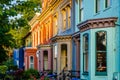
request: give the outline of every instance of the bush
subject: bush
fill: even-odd
[[[29,79],[34,77],[34,78],[38,79],[39,77],[40,76],[38,71],[34,69],[30,69],[26,70],[23,74],[23,78],[25,79]]]
[[[0,73],[5,74],[8,68],[7,66],[3,65],[1,66],[0,67]]]

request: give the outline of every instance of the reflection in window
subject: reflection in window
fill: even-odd
[[[84,72],[88,72],[88,45],[89,47],[88,38],[88,34],[85,34],[83,37],[83,61],[84,69],[83,67]]]
[[[33,70],[34,66],[34,61],[33,56],[30,56],[30,68],[32,68]]]
[[[106,66],[107,68],[106,63],[107,65],[106,60],[106,43],[107,45],[106,38],[106,32],[104,31],[98,31],[100,32],[96,32],[96,71],[99,72],[106,72],[107,71]]]

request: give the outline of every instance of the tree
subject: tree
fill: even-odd
[[[40,0],[29,0],[25,1],[19,1],[15,2],[18,4],[14,7],[14,11],[15,9],[17,13],[21,15],[22,16],[18,19],[16,18],[13,22],[12,20],[13,24],[16,24],[18,26],[14,26],[17,28],[11,29],[12,35],[15,37],[13,38],[17,41],[15,41],[17,45],[16,44],[16,48],[18,48],[22,46],[23,46],[24,42],[22,41],[25,41],[21,39],[27,34],[30,29],[30,25],[29,27],[28,22],[29,21],[32,19],[36,12],[40,12],[41,3]]]
[[[2,62],[3,61],[7,59],[7,54],[5,53],[7,53],[9,48],[12,48],[14,44],[13,45],[14,39],[13,40],[12,36],[9,32],[9,31],[12,26],[9,22],[9,16],[15,16],[16,14],[15,10],[9,8],[13,6],[10,6],[10,1],[12,0],[1,0],[0,3],[0,65]]]
[[[24,0],[26,1],[20,0],[0,0],[0,64],[8,58],[7,54],[11,49],[15,48],[19,48],[22,44],[22,39],[29,30],[30,28],[28,24],[28,22],[35,14],[36,11],[37,13],[40,9],[40,1],[38,0]],[[24,34],[22,33],[24,30]]]

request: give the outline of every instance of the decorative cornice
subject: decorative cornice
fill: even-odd
[[[49,44],[45,45],[41,45],[41,44],[37,46],[38,49],[42,49],[51,48],[51,45]]]
[[[25,47],[24,50],[26,52],[33,52],[37,50],[37,48],[33,47]]]
[[[51,39],[51,41],[52,43],[59,42],[72,40],[72,36],[70,35],[62,35],[60,36],[56,36]]]
[[[74,41],[80,41],[80,31],[75,32],[72,36],[72,37]]]
[[[82,32],[90,29],[99,28],[104,28],[111,27],[115,27],[115,22],[117,21],[117,17],[110,17],[108,18],[104,18],[92,19],[85,21],[77,25],[81,33]]]

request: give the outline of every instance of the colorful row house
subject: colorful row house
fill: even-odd
[[[90,0],[92,1],[86,0],[42,0],[42,10],[41,14],[37,13],[30,22],[31,30],[32,47],[29,47],[25,48],[25,69],[27,69],[34,65],[34,66],[38,71],[42,72],[52,70],[52,71],[57,73],[58,79],[62,78],[62,80],[64,80],[64,78],[70,78],[75,77],[81,80],[120,80],[120,47],[119,49],[120,43],[120,8],[119,10],[120,4],[120,0]],[[31,58],[32,54],[34,56]],[[63,75],[64,73],[68,75]]]
[[[23,58],[24,54],[24,47],[22,47],[18,49],[14,49],[13,52],[13,59],[14,65],[15,65],[20,69],[24,69],[24,56]]]
[[[80,76],[82,80],[120,80],[120,62],[119,64],[120,58],[120,47],[119,49],[120,43],[119,44],[120,38],[120,8],[119,10],[120,4],[120,0],[90,0],[92,1],[86,0],[76,0],[74,4],[76,5],[74,6],[75,12],[75,32],[78,32],[75,36],[79,33],[80,39],[78,40],[80,40],[78,44],[80,51],[80,72]],[[77,54],[76,57],[77,59]],[[76,51],[77,53],[77,50]]]

